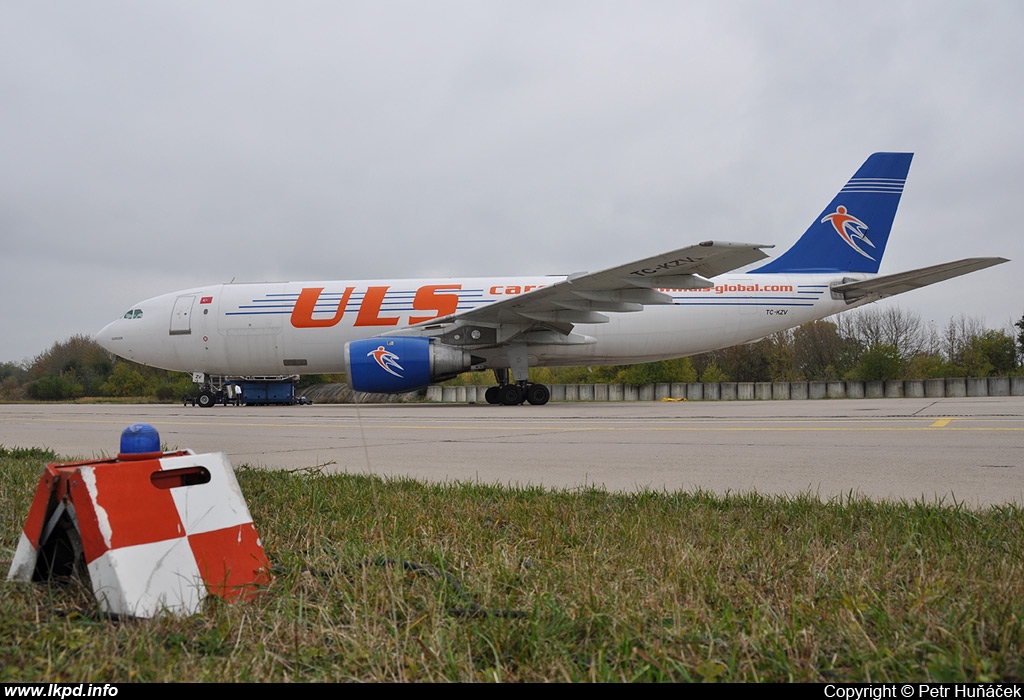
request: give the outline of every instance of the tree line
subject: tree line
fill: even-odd
[[[774,334],[762,340],[689,357],[636,365],[531,369],[531,380],[548,384],[621,383],[632,385],[667,382],[874,380],[1004,376],[1024,374],[1024,316],[1006,330],[985,328],[983,322],[964,316],[950,320],[944,329],[923,321],[919,316],[896,307],[881,309],[869,307]],[[0,363],[0,400],[72,400],[82,398],[147,398],[158,401],[177,401],[195,391],[190,374],[157,369],[115,357],[86,336],[78,335],[55,344],[27,363]],[[493,384],[491,372],[462,374],[450,384]],[[307,375],[300,378],[299,389],[313,384],[344,381],[344,375]]]
[[[539,368],[531,370],[531,380],[551,384],[620,383],[636,386],[664,382],[781,381],[926,379],[930,378],[1008,376],[1024,373],[1024,316],[1009,329],[986,329],[981,321],[964,316],[951,320],[944,329],[921,320],[920,316],[896,307],[881,309],[869,307],[779,332],[753,343],[734,346],[694,356],[645,364],[596,367]],[[452,384],[490,384],[489,376],[461,375]]]

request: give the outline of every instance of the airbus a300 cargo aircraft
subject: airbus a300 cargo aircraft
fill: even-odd
[[[528,380],[528,367],[641,363],[691,355],[751,341],[876,300],[1005,262],[1005,258],[970,258],[886,276],[877,275],[912,158],[910,153],[872,154],[790,249],[763,265],[734,273],[767,257],[765,244],[708,241],[596,272],[563,276],[218,284],[176,292],[140,302],[97,334],[96,341],[111,352],[142,364],[189,372],[203,385],[199,404],[213,406],[224,383],[236,377],[346,372],[352,389],[365,392],[403,393],[474,370],[492,370],[497,383],[486,392],[487,402],[506,405],[547,403],[549,388]]]

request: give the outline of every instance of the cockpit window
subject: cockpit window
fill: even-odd
[[[123,317],[125,319],[135,319],[143,317],[143,311],[140,309],[132,309],[125,313]]]

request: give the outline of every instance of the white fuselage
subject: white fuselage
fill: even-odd
[[[385,334],[407,326],[486,305],[563,281],[565,277],[494,278],[220,284],[181,291],[143,301],[96,334],[99,344],[123,358],[164,369],[232,376],[337,373],[344,371],[344,343]],[[830,283],[868,276],[842,274],[727,274],[715,278],[713,289],[662,290],[672,296],[673,305],[650,305],[637,312],[606,313],[608,323],[575,324],[573,334],[589,338],[587,343],[565,344],[528,343],[530,366],[555,366],[640,363],[690,355],[752,341],[853,307],[830,296]],[[472,353],[487,359],[486,368],[508,367],[505,348],[475,348]]]

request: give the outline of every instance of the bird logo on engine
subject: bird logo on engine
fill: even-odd
[[[382,344],[375,350],[367,353],[367,356],[372,356],[377,363],[383,370],[396,377],[402,378],[404,376],[398,372],[405,370],[398,362],[399,358],[398,355],[385,349]]]

